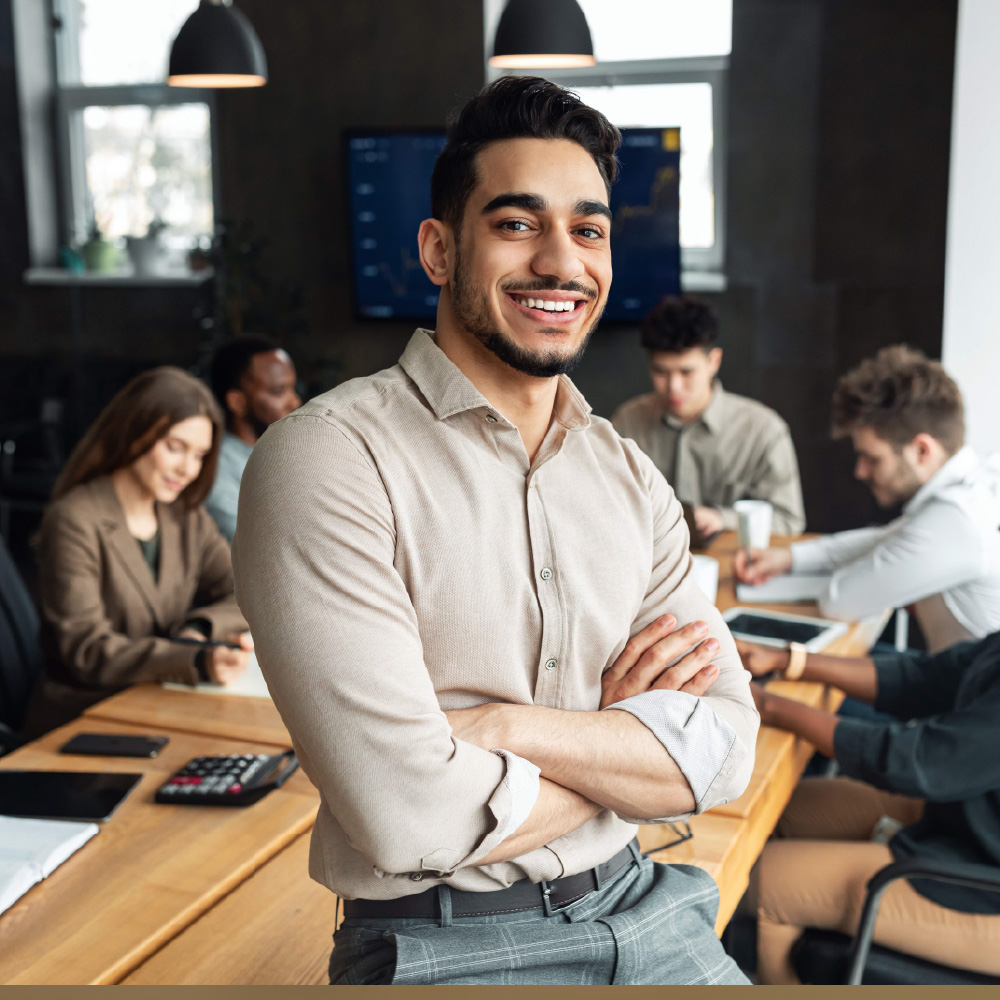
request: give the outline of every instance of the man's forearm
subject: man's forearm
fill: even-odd
[[[519,857],[573,831],[603,811],[603,807],[596,804],[577,792],[541,777],[538,797],[530,814],[521,826],[497,845],[491,852],[475,863],[477,867],[509,860]]]
[[[877,695],[877,672],[873,659],[869,657],[848,658],[819,654],[808,654],[801,678],[803,680],[826,683],[836,687],[847,695],[873,705]]]
[[[635,717],[624,711],[576,712],[531,705],[496,705],[498,730],[495,744],[529,760],[539,767],[543,776],[580,793],[588,799],[623,815],[642,817],[672,816],[695,811],[696,804],[691,788],[680,769],[653,733]]]
[[[762,724],[789,731],[805,739],[824,755],[832,758],[834,754],[834,734],[838,720],[835,715],[803,704],[797,701],[768,693],[761,708],[761,718]]]

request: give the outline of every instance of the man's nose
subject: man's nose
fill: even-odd
[[[579,253],[579,249],[571,234],[557,227],[552,227],[541,238],[532,261],[532,270],[539,275],[553,278],[560,283],[566,283],[584,275],[585,269]]]

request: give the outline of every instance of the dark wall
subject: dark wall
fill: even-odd
[[[301,368],[314,370],[318,363],[340,379],[365,374],[395,363],[413,329],[413,323],[357,323],[352,319],[347,207],[343,173],[342,132],[351,127],[440,126],[449,110],[478,91],[483,82],[482,5],[476,0],[380,0],[376,3],[303,0],[281,5],[269,0],[239,0],[267,48],[270,82],[261,91],[223,94],[219,116],[225,213],[235,219],[252,219],[253,229],[274,241],[262,251],[269,271],[285,285],[300,285],[305,297],[306,333],[284,337]]]
[[[724,379],[730,389],[756,396],[779,410],[793,429],[801,461],[810,529],[830,530],[870,520],[877,514],[865,490],[852,480],[850,446],[828,440],[829,400],[836,375],[883,344],[905,341],[940,354],[956,0],[735,0],[730,81],[727,292],[703,296],[719,311],[725,344]],[[261,244],[261,266],[271,280],[302,294],[304,325],[286,339],[314,388],[393,364],[411,332],[411,324],[359,323],[351,318],[347,229],[340,143],[342,130],[353,126],[440,125],[446,112],[482,83],[482,26],[479,0],[447,0],[358,2],[238,0],[265,42],[271,81],[261,90],[221,94],[218,118],[224,215],[247,225]],[[0,295],[0,355],[68,357],[69,302],[65,292],[24,288],[17,276],[26,257],[19,155],[10,130],[16,111],[9,31],[9,0],[0,0]],[[134,295],[96,290],[85,294],[85,348],[94,355],[192,363],[200,335],[192,298],[175,292]],[[647,387],[645,364],[634,329],[607,326],[597,333],[576,379],[599,415]]]

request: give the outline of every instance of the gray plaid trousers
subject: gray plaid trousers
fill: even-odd
[[[346,919],[335,934],[330,966],[330,984],[475,985],[616,985],[699,984],[749,985],[747,980],[724,951],[713,929],[718,906],[718,889],[709,875],[694,866],[658,864],[639,856],[604,886],[547,917],[541,910],[476,917],[451,917],[447,887],[439,887],[442,915],[437,919]]]

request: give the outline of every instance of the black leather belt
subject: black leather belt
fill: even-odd
[[[472,892],[450,888],[452,916],[473,916],[515,912],[543,908],[547,914],[569,904],[598,889],[633,860],[632,850],[627,846],[596,868],[548,882],[533,883],[524,879],[505,889],[489,892]],[[390,900],[357,899],[344,901],[344,915],[349,918],[423,918],[434,919],[440,916],[438,886],[419,893]],[[633,842],[638,854],[638,841]]]

